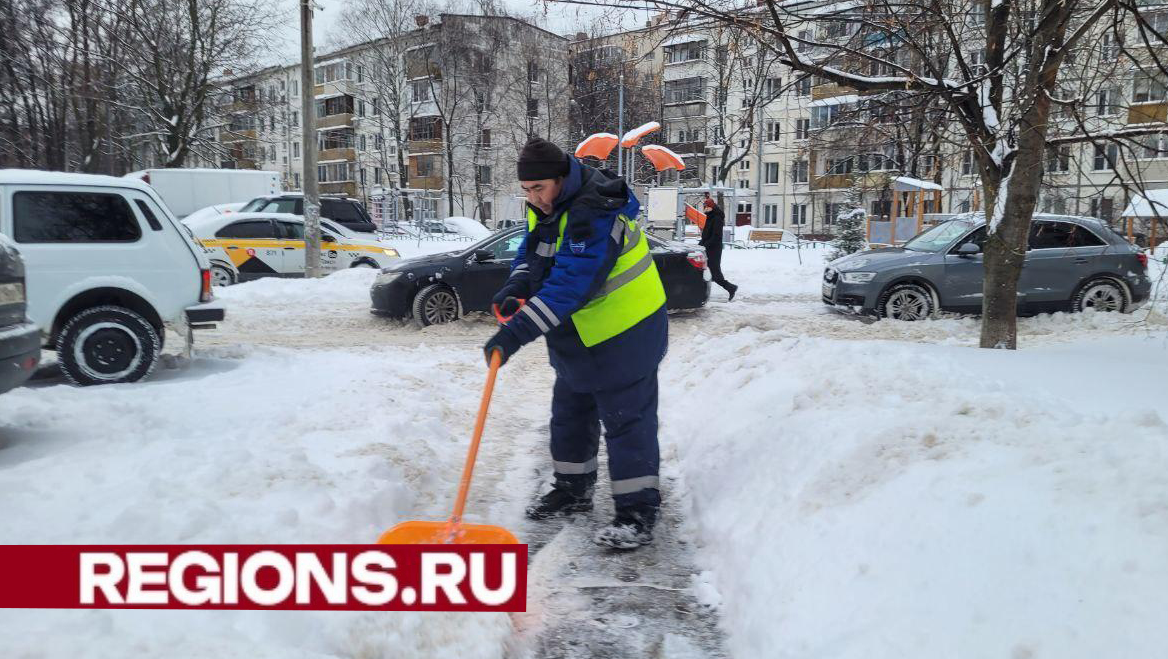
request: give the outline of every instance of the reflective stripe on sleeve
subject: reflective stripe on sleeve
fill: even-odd
[[[553,243],[545,242],[538,243],[535,251],[538,256],[545,257],[552,257],[555,253],[555,246]]]
[[[560,321],[556,315],[551,310],[539,297],[533,297],[526,302],[534,307],[543,317],[551,327],[555,327],[559,325]]]
[[[542,333],[547,333],[551,328],[540,316],[531,305],[525,304],[520,310],[520,311],[535,323]]]
[[[611,490],[613,495],[631,494],[644,489],[659,489],[659,480],[658,476],[644,476],[632,478],[611,481]]]

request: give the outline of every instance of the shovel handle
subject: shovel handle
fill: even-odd
[[[461,523],[467,497],[476,459],[490,403],[497,374],[502,362],[502,352],[499,348],[492,352],[489,367],[487,378],[481,400],[470,446],[462,474],[453,512],[448,525],[448,536],[452,536],[457,532],[457,528]],[[447,542],[452,540],[448,537]]]

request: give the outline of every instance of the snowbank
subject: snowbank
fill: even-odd
[[[699,337],[703,350],[673,351],[662,374],[662,409],[687,409],[699,398],[706,400],[700,428],[665,418],[666,465],[674,462],[688,489],[681,495],[695,530],[705,574],[695,583],[709,603],[719,602],[735,657],[1083,657],[1156,656],[1168,641],[1161,613],[1168,604],[1168,482],[1163,463],[1168,447],[1160,374],[1168,370],[1165,334],[1009,352],[864,341],[830,341],[746,328],[729,335]]]

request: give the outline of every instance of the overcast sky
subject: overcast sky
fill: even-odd
[[[568,35],[580,30],[588,31],[587,26],[601,18],[609,28],[604,31],[609,32],[643,25],[647,16],[646,12],[591,7],[534,0],[498,0],[517,16],[529,16],[538,12],[539,18],[534,22],[541,27],[560,34]],[[345,0],[317,0],[318,9],[314,16],[314,42],[317,53],[326,52],[343,45],[343,35],[338,35],[336,25],[344,7]],[[299,0],[282,0],[288,18],[272,59],[290,62],[299,58]],[[453,13],[479,13],[471,8],[475,6],[467,0],[455,0],[451,3],[455,8],[460,1],[467,3],[463,10],[449,9]]]

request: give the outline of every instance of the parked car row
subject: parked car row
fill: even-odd
[[[413,319],[422,326],[453,322],[467,312],[489,312],[492,298],[508,277],[511,264],[525,235],[524,228],[514,227],[496,233],[468,247],[454,251],[404,260],[382,270],[371,287],[372,313],[382,316]],[[691,309],[704,306],[709,297],[709,282],[705,280],[706,259],[703,248],[664,241],[645,232],[665,287],[668,309]]]
[[[984,278],[983,248],[988,234],[984,214],[962,214],[924,231],[900,247],[864,251],[830,262],[824,272],[822,287],[823,302],[897,320],[921,320],[941,311],[980,313]],[[1090,218],[1040,214],[1034,216],[1018,290],[1018,311],[1023,314],[1059,311],[1129,311],[1149,299],[1152,283],[1148,276],[1147,255],[1098,220]]]

